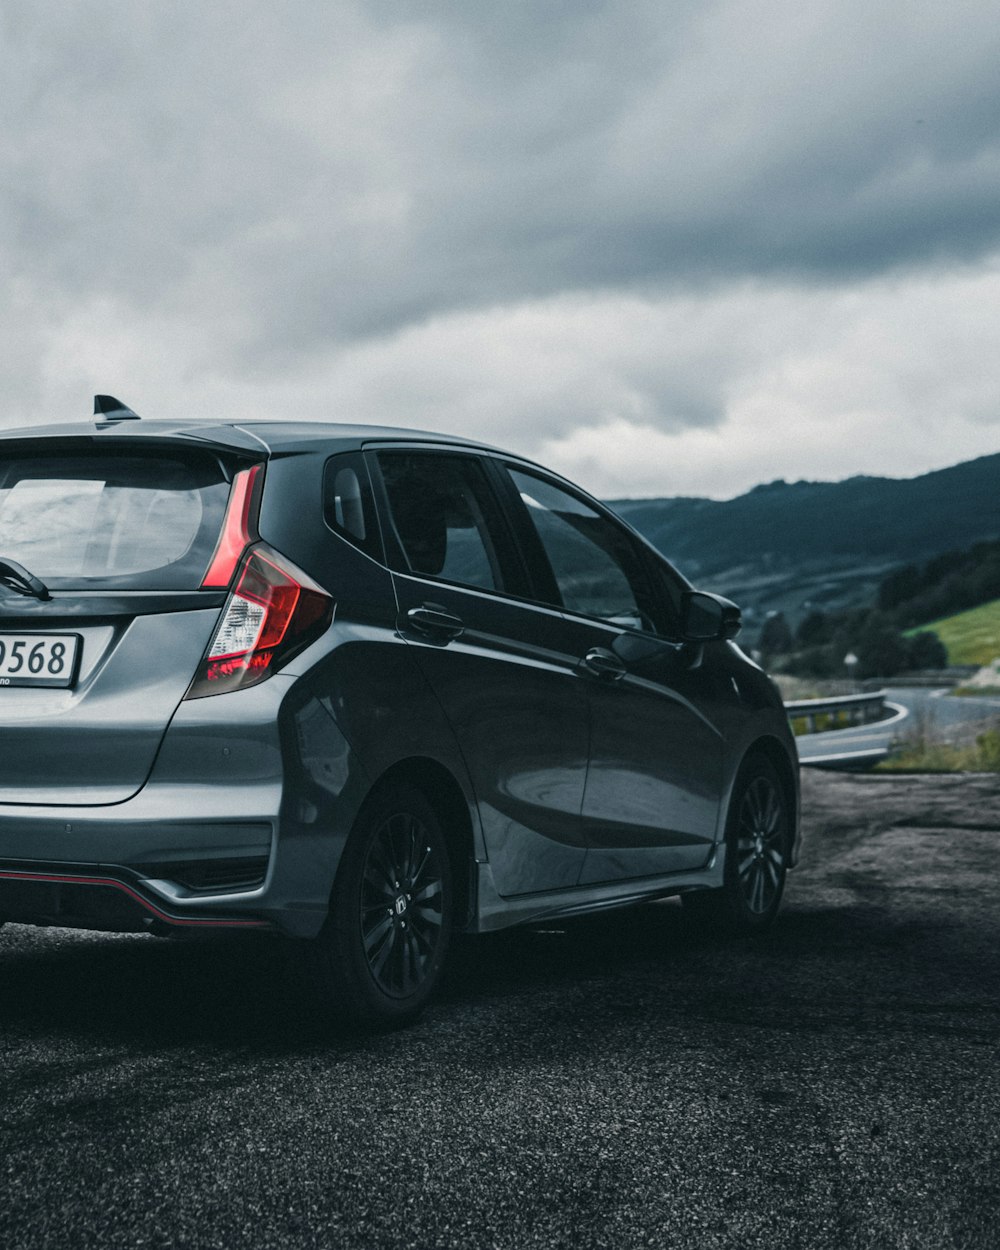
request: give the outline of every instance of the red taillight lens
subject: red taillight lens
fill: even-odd
[[[236,474],[233,480],[222,530],[218,544],[202,583],[202,588],[229,587],[238,562],[246,547],[255,537],[251,517],[251,505],[261,466],[256,465]]]
[[[237,578],[209,647],[185,697],[190,699],[230,691],[258,683],[322,632],[332,619],[333,605],[332,598],[288,561],[261,545],[247,551],[239,565]]]

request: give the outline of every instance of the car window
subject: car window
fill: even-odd
[[[324,477],[324,514],[327,525],[350,542],[380,561],[383,555],[374,510],[369,479],[362,455],[356,451],[333,456],[327,461]]]
[[[487,518],[494,510],[491,493],[483,469],[473,457],[443,453],[391,451],[377,453],[398,551],[390,553],[390,561],[397,570],[490,590],[503,590],[503,580]]]
[[[661,624],[662,611],[651,590],[641,555],[628,533],[578,497],[547,480],[508,466],[508,471],[550,565],[559,602],[566,609],[604,619],[627,628],[654,630]]]
[[[21,562],[31,573],[57,588],[175,589],[199,587],[220,533],[230,487],[216,458],[198,454],[81,452],[71,455],[47,449],[33,453],[9,455],[0,469],[0,555]]]

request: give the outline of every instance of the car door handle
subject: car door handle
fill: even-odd
[[[464,631],[465,627],[462,620],[435,605],[426,604],[408,610],[406,614],[408,623],[419,632],[440,638],[444,637],[450,640],[459,637]]]
[[[588,651],[581,662],[584,669],[590,673],[605,680],[618,681],[628,672],[625,664],[610,650],[600,647],[595,647]]]

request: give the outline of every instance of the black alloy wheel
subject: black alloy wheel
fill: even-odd
[[[782,891],[787,857],[786,850],[787,836],[780,785],[765,773],[757,773],[743,791],[738,811],[737,826],[730,853],[735,855],[736,872],[744,902],[750,914],[765,917],[773,910]]]
[[[313,946],[313,963],[330,1006],[343,1022],[368,1028],[401,1026],[418,1016],[440,981],[450,942],[454,908],[451,866],[448,843],[439,818],[421,791],[409,785],[398,785],[373,796],[363,808],[348,839],[333,888],[328,919]]]
[[[370,842],[362,874],[360,918],[363,945],[370,975],[378,987],[388,996],[403,1000],[417,991],[431,973],[442,934],[444,886],[441,849],[435,847],[425,824],[410,810],[400,810],[380,823]]]
[[[785,884],[791,840],[791,818],[786,794],[774,766],[765,756],[752,755],[744,763],[734,789],[727,822],[723,886],[717,889],[693,891],[682,895],[682,902],[689,912],[731,932],[754,933],[768,929],[777,914]]]

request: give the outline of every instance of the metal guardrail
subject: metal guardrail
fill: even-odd
[[[899,725],[909,714],[905,707],[886,698],[887,691],[882,691],[812,700],[791,701],[784,706],[794,727],[804,724],[806,732],[799,732],[796,737],[801,766],[845,770],[870,768],[888,756]]]
[[[804,719],[807,733],[823,732],[869,723],[883,719],[886,715],[885,702],[887,693],[884,689],[877,692],[840,696],[825,699],[799,700],[784,703],[790,721]],[[821,730],[817,728],[817,719],[825,716],[829,721]]]
[[[884,746],[863,749],[859,748],[836,752],[830,752],[810,757],[800,757],[800,767],[824,770],[849,772],[866,771],[889,757],[889,748]]]

